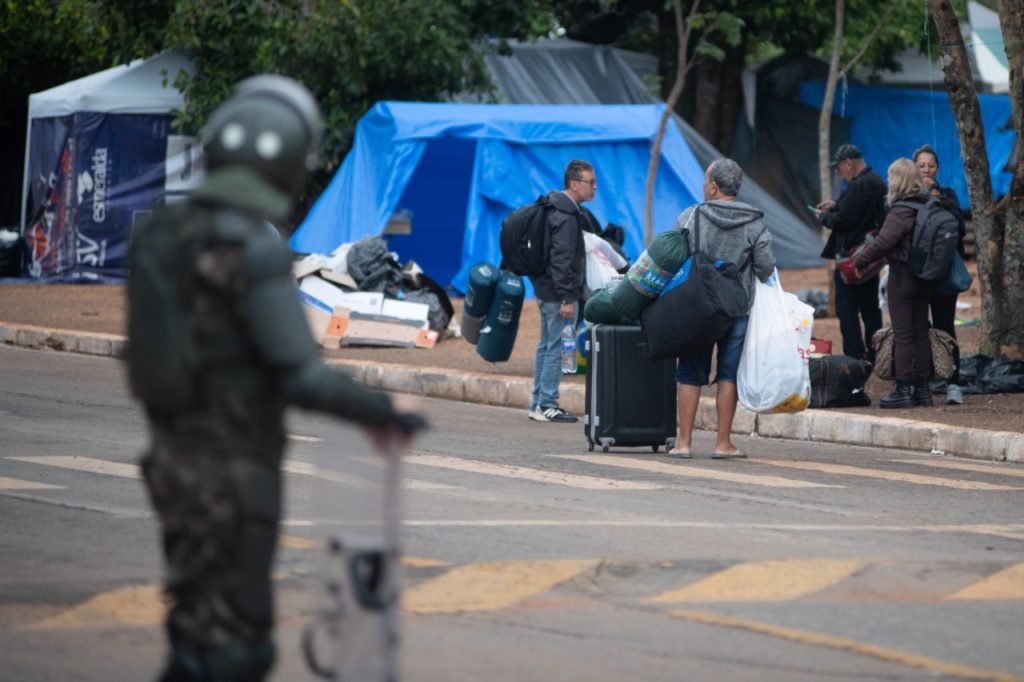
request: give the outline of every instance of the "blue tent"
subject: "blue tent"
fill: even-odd
[[[294,251],[328,253],[344,243],[381,234],[395,210],[411,211],[411,234],[389,236],[391,248],[404,260],[415,260],[431,278],[465,292],[469,268],[482,261],[500,262],[499,235],[501,221],[509,212],[554,188],[561,188],[564,168],[571,159],[585,159],[594,165],[599,182],[595,200],[587,204],[602,224],[615,223],[625,227],[627,253],[634,258],[644,249],[643,226],[645,187],[650,151],[664,105],[510,105],[379,102],[358,122],[353,149],[289,242]],[[668,230],[682,209],[701,200],[703,171],[675,126],[668,125],[663,143],[654,199],[654,232]]]
[[[940,160],[939,183],[955,190],[962,206],[966,208],[970,205],[956,124],[946,92],[893,88],[878,86],[850,86],[847,93],[840,89],[836,93],[835,113],[851,119],[850,140],[860,148],[867,163],[884,178],[889,165],[898,158],[911,157],[915,149],[927,142],[934,148]],[[993,190],[997,198],[1008,191],[1011,174],[1005,170],[1014,146],[1015,132],[1005,125],[1012,111],[1009,96],[978,94]],[[819,82],[802,82],[799,95],[805,104],[820,108],[823,98],[824,84]]]

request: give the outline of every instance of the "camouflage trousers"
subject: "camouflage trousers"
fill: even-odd
[[[172,651],[172,661],[163,680],[261,680],[273,663],[273,607],[271,572],[280,512],[280,472],[249,461],[240,455],[199,446],[186,448],[157,439],[142,460],[143,472],[150,499],[160,519],[166,571],[165,586],[170,605],[166,624]],[[170,673],[176,665],[206,670],[194,676]]]

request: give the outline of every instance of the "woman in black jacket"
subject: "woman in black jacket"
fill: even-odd
[[[882,408],[907,408],[917,406],[932,406],[932,400],[929,382],[932,370],[932,358],[929,337],[928,308],[935,284],[912,275],[907,265],[917,213],[915,205],[924,205],[929,196],[920,171],[910,159],[902,158],[892,163],[888,170],[888,203],[891,207],[875,241],[857,257],[857,267],[863,267],[882,256],[886,257],[890,267],[888,281],[888,299],[893,332],[893,351],[895,368],[896,390],[879,401]]]
[[[948,201],[943,203],[957,217],[959,224],[959,233],[958,250],[962,258],[964,253],[965,224],[956,192],[952,188],[939,185],[936,177],[939,170],[939,163],[936,152],[930,145],[924,145],[914,152],[913,161],[921,173],[926,187],[932,194]],[[935,291],[930,298],[930,306],[932,326],[947,333],[956,341],[957,337],[955,324],[956,308],[958,293],[946,294]],[[953,348],[954,372],[947,385],[947,403],[963,404],[963,397],[959,376],[960,350],[957,342]]]

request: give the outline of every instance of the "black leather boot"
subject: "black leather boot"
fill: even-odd
[[[879,404],[881,408],[894,409],[915,407],[918,404],[915,399],[913,386],[910,381],[902,380],[897,380],[895,389],[892,393],[880,399]]]
[[[922,381],[914,383],[913,392],[914,404],[918,406],[930,407],[933,406],[933,401],[930,384],[928,381]]]

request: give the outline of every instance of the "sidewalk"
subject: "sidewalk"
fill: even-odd
[[[735,434],[818,442],[841,443],[858,446],[888,447],[925,453],[995,461],[1024,462],[1024,434],[952,426],[940,423],[833,410],[812,410],[786,415],[758,415],[739,408],[733,430]],[[375,361],[364,358],[328,358],[328,363],[345,367],[358,379],[370,387],[425,396],[524,409],[529,402],[532,379],[521,375],[509,375]],[[125,348],[124,336],[107,333],[61,329],[0,321],[0,343],[26,348],[44,349],[118,358]],[[579,377],[571,377],[562,386],[562,406],[576,414],[584,414],[584,387]],[[697,429],[713,429],[715,421],[714,398],[702,397],[696,424]],[[420,351],[416,357],[419,362],[430,362],[429,351]],[[453,338],[443,343],[465,343]],[[585,442],[581,434],[581,450]]]

